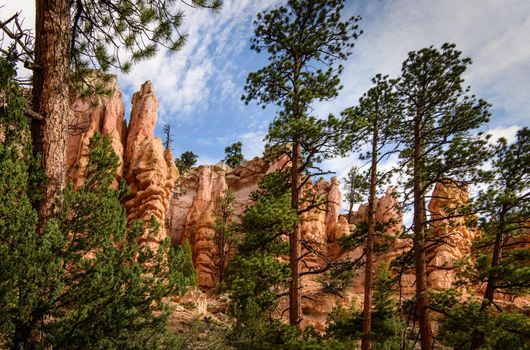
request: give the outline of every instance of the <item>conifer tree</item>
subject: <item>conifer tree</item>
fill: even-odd
[[[176,158],[175,163],[176,166],[179,170],[180,174],[184,174],[185,173],[192,167],[196,164],[198,157],[198,155],[191,151],[184,151],[180,156]]]
[[[488,188],[480,191],[475,202],[475,208],[481,214],[479,227],[483,234],[474,244],[474,270],[472,275],[471,283],[486,283],[485,291],[480,308],[480,313],[486,315],[488,310],[493,304],[494,295],[496,291],[501,291],[505,294],[528,294],[530,290],[530,271],[528,267],[530,262],[530,250],[528,246],[528,234],[530,227],[530,131],[527,127],[518,131],[515,142],[509,145],[505,139],[500,139],[495,147],[495,157],[492,163],[492,169],[487,172]],[[478,349],[484,345],[484,332],[477,329],[473,332],[472,349]]]
[[[111,186],[116,176],[118,157],[113,154],[109,137],[93,136],[89,146],[89,158],[82,186],[76,191],[69,185],[63,193],[63,209],[50,219],[42,232],[37,234],[37,211],[31,206],[43,177],[32,154],[28,123],[24,112],[25,102],[10,77],[13,73],[13,66],[0,59],[0,85],[5,103],[0,108],[1,141],[0,148],[0,267],[2,278],[0,285],[0,336],[3,346],[14,349],[51,348],[91,349],[96,348],[122,349],[133,348],[154,348],[169,344],[166,330],[168,311],[165,298],[183,292],[195,279],[189,244],[178,250],[171,248],[168,240],[163,241],[155,250],[137,242],[146,234],[157,234],[157,224],[155,220],[149,223],[138,222],[129,228],[122,202],[126,189],[123,185],[117,190]]]
[[[344,196],[346,201],[348,205],[348,209],[347,220],[350,224],[354,205],[363,201],[364,200],[364,196],[367,190],[365,174],[361,172],[358,167],[352,166],[348,172],[346,177],[343,178],[343,186],[345,191]]]
[[[264,51],[268,54],[269,64],[248,76],[243,98],[247,103],[255,99],[261,105],[273,104],[281,107],[270,127],[267,139],[269,145],[289,145],[288,155],[291,163],[291,208],[301,214],[301,189],[311,178],[307,175],[321,160],[336,154],[335,146],[341,135],[339,120],[333,116],[323,119],[312,116],[310,106],[312,102],[329,100],[337,96],[343,67],[335,62],[345,60],[351,52],[353,41],[360,33],[358,29],[358,16],[342,20],[341,13],[344,7],[344,0],[319,0],[313,1],[289,0],[286,5],[258,14],[255,24],[255,36],[251,41],[251,49],[259,53]],[[290,257],[291,279],[289,298],[289,321],[291,325],[298,325],[300,321],[299,266],[300,250],[300,225],[295,224],[290,235]]]
[[[363,327],[362,350],[370,350],[370,343],[372,304],[373,256],[374,248],[374,238],[376,230],[375,208],[377,188],[383,184],[388,177],[388,173],[382,174],[378,171],[378,164],[391,154],[396,152],[396,147],[391,147],[390,143],[395,141],[397,126],[400,110],[399,101],[393,87],[393,82],[380,75],[376,75],[371,82],[375,85],[362,96],[357,107],[343,112],[350,115],[353,132],[352,137],[355,143],[369,143],[370,149],[366,154],[361,156],[362,159],[368,159],[370,163],[368,189],[367,229],[365,251],[366,260],[365,267],[364,292]]]
[[[215,214],[214,230],[215,230],[214,240],[217,250],[217,260],[219,282],[223,281],[225,274],[225,268],[228,260],[228,255],[236,246],[238,240],[236,236],[238,225],[233,221],[235,212],[234,207],[235,195],[234,191],[230,189],[226,189],[222,194],[222,195],[216,198],[214,215]]]
[[[223,161],[229,166],[229,167],[234,168],[238,167],[244,160],[244,158],[242,152],[242,142],[238,141],[229,146],[226,147],[224,151],[225,153],[225,157]]]
[[[292,227],[298,220],[297,213],[291,209],[288,182],[288,174],[274,172],[267,175],[260,181],[258,190],[252,194],[255,204],[247,209],[241,218],[241,224],[240,231],[244,234],[237,250],[237,254],[230,263],[227,272],[225,283],[234,302],[231,312],[236,318],[236,324],[228,336],[237,348],[254,348],[266,341],[273,343],[273,334],[268,334],[263,330],[279,323],[272,316],[279,301],[279,297],[284,291],[289,279],[289,265],[277,257],[288,255],[289,251],[286,239]]]
[[[471,132],[489,120],[488,104],[472,95],[468,95],[469,88],[464,88],[462,75],[472,61],[468,58],[461,58],[461,52],[455,49],[455,44],[443,44],[440,50],[432,47],[410,52],[402,67],[401,75],[396,86],[398,95],[403,106],[399,140],[403,145],[400,165],[404,171],[405,178],[406,198],[410,195],[413,202],[413,240],[414,264],[416,279],[416,304],[419,317],[420,338],[422,350],[432,350],[432,333],[430,324],[425,252],[430,242],[428,217],[426,207],[426,198],[436,182],[459,183],[469,180],[469,176],[476,173],[477,167],[481,165],[488,153],[484,148],[485,141],[479,136],[473,136]]]

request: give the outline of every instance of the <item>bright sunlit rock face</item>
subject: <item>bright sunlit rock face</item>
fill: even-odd
[[[147,221],[153,216],[161,224],[157,237],[144,237],[151,243],[156,243],[167,237],[165,225],[165,215],[175,183],[179,176],[171,151],[163,148],[162,141],[153,135],[157,120],[158,101],[151,82],[145,82],[137,93],[133,96],[130,122],[128,127],[124,117],[125,111],[121,90],[114,78],[109,84],[111,93],[109,97],[99,97],[95,100],[91,99],[74,99],[72,106],[75,114],[73,128],[68,146],[68,160],[69,178],[74,182],[75,186],[81,185],[83,181],[82,175],[88,161],[88,146],[90,138],[97,132],[110,137],[113,149],[118,156],[120,164],[116,178],[115,186],[122,177],[130,187],[130,192],[125,202],[129,222],[140,219]]]

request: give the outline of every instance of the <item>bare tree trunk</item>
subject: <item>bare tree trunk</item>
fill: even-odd
[[[372,291],[373,269],[373,255],[375,228],[375,209],[377,178],[377,159],[378,131],[377,118],[373,124],[371,164],[370,175],[370,181],[367,224],[366,257],[364,287],[364,295],[363,316],[362,331],[363,335],[361,343],[361,350],[370,350],[371,346],[371,341],[372,305]]]
[[[38,67],[33,76],[33,110],[43,116],[43,121],[32,120],[32,134],[35,150],[41,154],[44,172],[47,177],[47,183],[38,209],[39,217],[39,230],[43,229],[44,224],[51,214],[56,199],[61,193],[65,186],[66,180],[66,152],[70,111],[69,104],[69,84],[70,30],[69,0],[36,0],[36,23],[35,62]]]
[[[422,145],[421,124],[421,119],[416,117],[414,129],[414,155],[413,174],[414,212],[413,224],[414,230],[414,237],[413,244],[415,265],[416,283],[416,303],[418,310],[419,320],[420,341],[422,350],[431,350],[433,338],[430,322],[428,306],[429,303],[428,298],[425,250],[425,228],[426,210],[422,176],[423,169],[421,157],[423,149]]]
[[[290,257],[291,281],[289,289],[289,321],[290,325],[297,326],[299,325],[301,314],[300,308],[299,279],[300,279],[299,272],[300,240],[300,224],[298,223],[294,225],[294,227],[289,238],[290,248]],[[298,142],[294,142],[292,151],[291,182],[291,208],[297,213],[299,209],[299,196],[300,176],[298,167],[300,158],[300,145]]]

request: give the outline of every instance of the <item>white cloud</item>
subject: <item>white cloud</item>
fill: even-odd
[[[262,156],[263,154],[265,144],[264,139],[266,132],[264,131],[259,131],[255,132],[251,131],[241,134],[239,138],[243,145],[243,151],[245,158],[249,160],[257,156]]]
[[[181,30],[189,36],[184,47],[178,52],[169,55],[161,50],[153,59],[133,67],[129,75],[120,77],[120,81],[128,91],[135,91],[146,80],[152,81],[160,101],[160,115],[164,122],[175,121],[187,121],[200,119],[200,115],[205,113],[212,102],[218,103],[224,101],[238,99],[240,93],[234,82],[234,75],[240,72],[236,62],[232,62],[233,57],[241,52],[247,43],[252,31],[252,20],[257,12],[278,2],[278,0],[266,2],[247,0],[226,0],[220,11],[214,12],[203,9],[192,9],[179,5],[186,13]],[[212,86],[222,86],[215,89],[216,94],[212,94]]]
[[[491,142],[494,143],[501,137],[506,139],[508,143],[511,143],[515,141],[516,136],[517,132],[520,128],[519,126],[515,125],[505,127],[501,127],[490,129],[487,132],[492,135]]]
[[[530,31],[530,1],[522,0],[468,0],[464,1],[454,0],[432,1],[401,0],[397,1],[354,3],[348,9],[353,14],[361,14],[364,18],[360,25],[365,32],[359,39],[351,57],[345,66],[345,72],[342,78],[344,89],[339,97],[331,103],[315,103],[316,112],[322,115],[339,112],[346,107],[353,105],[370,85],[370,78],[377,73],[397,75],[407,52],[432,45],[438,47],[445,42],[454,42],[465,57],[471,57],[474,63],[466,74],[467,82],[478,97],[485,98],[497,108],[507,114],[504,121],[494,120],[496,125],[507,121],[513,123],[530,120],[530,104],[528,104],[530,87],[530,47],[527,42]]]

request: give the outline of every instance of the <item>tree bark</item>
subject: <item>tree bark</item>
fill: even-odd
[[[33,76],[33,110],[43,116],[43,121],[32,119],[32,135],[35,151],[41,155],[42,166],[47,179],[42,198],[38,204],[39,222],[39,230],[42,231],[45,223],[52,213],[55,201],[65,187],[66,179],[66,153],[70,115],[69,100],[70,25],[69,0],[36,0],[36,23],[35,62],[38,67]]]
[[[425,227],[426,211],[423,179],[422,153],[423,149],[422,144],[422,122],[421,117],[417,116],[414,123],[414,153],[413,176],[414,211],[413,218],[414,236],[413,245],[415,265],[416,283],[416,302],[419,319],[420,342],[422,350],[431,350],[433,338],[430,322],[428,304],[427,283],[425,253]]]
[[[289,288],[289,325],[298,326],[301,318],[300,304],[301,298],[299,292],[299,267],[300,245],[300,224],[296,222],[289,238],[290,252],[291,282]],[[298,166],[300,158],[300,144],[297,142],[293,142],[291,174],[291,207],[295,212],[299,212],[299,197],[300,175]]]
[[[480,313],[484,312],[488,306],[490,306],[493,302],[495,290],[496,277],[492,270],[500,264],[500,259],[502,252],[502,244],[504,221],[506,209],[506,205],[503,204],[498,224],[498,230],[496,234],[491,264],[491,268],[488,274],[488,278],[484,295],[481,304]],[[484,333],[476,329],[472,333],[471,349],[481,349],[484,345],[485,337]]]
[[[373,255],[375,228],[375,209],[377,178],[377,161],[378,131],[378,124],[376,119],[373,124],[372,137],[372,146],[369,195],[367,226],[366,256],[364,287],[364,295],[363,316],[362,331],[363,335],[361,343],[361,350],[370,350],[371,346],[371,336],[372,310],[372,291],[373,269]]]

